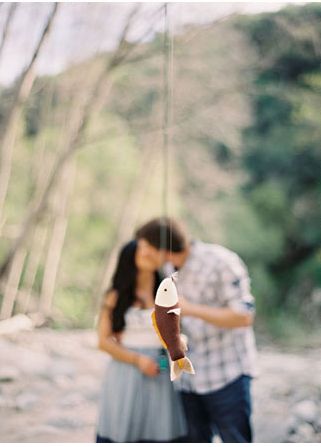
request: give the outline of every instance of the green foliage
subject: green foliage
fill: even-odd
[[[276,83],[283,82],[296,82],[302,74],[311,71],[317,71],[319,68],[319,59],[316,52],[315,39],[320,38],[320,5],[308,5],[300,8],[293,6],[288,7],[276,13],[268,14],[264,14],[245,19],[242,25],[245,30],[256,47],[264,68],[259,71],[257,78],[257,84],[264,84],[268,82],[272,82]]]
[[[268,225],[264,217],[259,215],[251,205],[250,201],[246,201],[239,195],[225,200],[225,211],[223,221],[226,228],[226,235],[229,246],[243,257],[247,263],[254,264],[259,260],[262,262],[270,262],[275,259],[275,256],[282,253],[282,234],[277,225],[272,226]]]
[[[271,256],[267,258],[264,254],[259,255],[256,260],[266,274],[272,277],[275,284],[274,291],[276,298],[274,302],[275,309],[289,309],[293,312],[300,312],[309,300],[314,289],[319,286],[317,276],[311,273],[320,269],[313,260],[321,245],[321,202],[320,198],[321,184],[321,127],[321,116],[320,111],[321,95],[320,86],[321,80],[319,71],[320,61],[312,36],[318,36],[321,41],[320,7],[308,7],[299,8],[287,8],[278,13],[264,15],[248,19],[246,30],[262,58],[257,67],[256,83],[253,98],[253,124],[244,131],[244,149],[241,159],[248,176],[243,189],[243,193],[260,225],[260,230],[271,248]],[[274,245],[272,234],[278,239],[278,244]]]
[[[75,287],[64,288],[63,290],[59,289],[56,292],[55,299],[56,313],[55,322],[53,326],[57,328],[63,327],[76,328],[82,328],[93,327],[92,306],[91,308],[90,296],[87,291],[80,287],[73,286]]]

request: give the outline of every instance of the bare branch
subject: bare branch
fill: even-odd
[[[121,63],[129,63],[133,61],[137,61],[145,58],[144,56],[138,57],[135,59],[129,59],[129,56],[138,45],[139,43],[144,41],[146,37],[150,35],[151,32],[155,29],[155,25],[159,20],[163,7],[156,9],[152,15],[151,20],[156,15],[156,20],[151,22],[153,23],[148,28],[142,35],[135,43],[130,43],[126,40],[130,30],[130,27],[127,27],[127,33],[122,35],[122,46],[117,52],[112,59],[110,63],[110,69],[114,65],[118,65]]]
[[[4,26],[2,33],[0,45],[0,59],[5,44],[11,22],[13,18],[17,7],[17,3],[12,3],[9,10]]]

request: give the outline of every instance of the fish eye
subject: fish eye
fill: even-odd
[[[164,289],[165,293],[167,290],[168,289]]]

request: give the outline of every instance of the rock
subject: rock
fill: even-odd
[[[86,425],[86,422],[82,420],[74,418],[62,417],[58,417],[56,418],[47,420],[46,423],[47,424],[56,428],[71,429],[82,427]]]
[[[12,382],[16,380],[19,376],[19,372],[17,368],[13,367],[2,367],[4,368],[0,368],[0,382]]]
[[[320,413],[313,424],[314,430],[315,428],[316,433],[320,433],[321,435],[321,415]]]
[[[0,409],[4,409],[13,408],[15,407],[14,401],[12,399],[8,397],[0,396]]]
[[[310,442],[315,442],[315,436],[316,438],[315,432],[313,428],[310,424],[306,423],[301,423],[298,427],[295,433],[287,438],[285,442],[305,443]]]
[[[88,400],[93,402],[97,402],[98,401],[101,389],[101,379],[88,374],[86,375],[82,374],[81,376],[77,377],[77,386],[81,391],[82,395]]]
[[[48,439],[52,439],[52,442],[56,442],[56,438],[61,432],[61,430],[57,428],[45,425],[40,425],[32,425],[24,429],[23,433],[19,433],[20,437],[16,440],[21,443],[32,442],[33,445],[36,442],[49,442]]]
[[[62,399],[60,401],[60,405],[64,407],[72,407],[76,406],[80,404],[85,400],[83,396],[79,393],[75,393],[67,395]]]
[[[23,410],[28,410],[34,407],[39,400],[39,397],[35,394],[31,392],[27,391],[20,393],[16,398],[15,407],[18,410],[25,411]]]
[[[94,390],[86,390],[84,393],[84,397],[85,395],[86,400],[96,403],[100,402],[99,401],[100,395],[100,393],[98,389]]]
[[[287,431],[288,434],[291,435],[297,432],[299,421],[299,419],[293,415],[291,415],[288,419],[286,423]]]
[[[41,327],[45,325],[47,323],[48,319],[46,319],[42,313],[38,312],[33,312],[35,313],[30,313],[29,316],[35,327]]]
[[[54,434],[59,433],[59,429],[58,429],[54,427],[45,425],[46,426],[41,426],[39,427],[35,426],[31,428],[28,432],[29,435],[36,435],[36,436],[40,434],[51,434],[56,435]]]
[[[1,365],[10,365],[10,370],[13,364],[16,370],[24,376],[27,375],[33,376],[40,375],[48,370],[52,362],[49,356],[44,352],[37,352],[32,350],[28,347],[21,346],[17,343],[4,339],[0,339]]]
[[[318,410],[317,406],[314,401],[310,400],[304,400],[295,405],[292,411],[294,415],[298,417],[299,419],[303,421],[311,424],[315,422],[318,415]]]
[[[66,360],[62,360],[58,359],[60,360],[53,360],[51,366],[50,364],[50,368],[48,368],[44,374],[45,377],[50,379],[53,380],[57,378],[58,377],[63,377],[67,376],[69,378],[73,378],[75,374],[75,368],[72,362]]]
[[[287,431],[283,419],[284,410],[280,411],[278,408],[278,404],[276,401],[275,405],[274,412],[265,412],[265,406],[264,409],[264,413],[257,413],[253,415],[254,441],[256,443],[276,443],[280,442],[287,437]]]
[[[39,397],[33,393],[29,392],[24,392],[17,396],[15,406],[17,410],[22,410],[20,411],[28,410],[34,407],[39,400]]]
[[[32,320],[28,317],[27,316],[22,314],[18,314],[11,318],[4,320],[0,321],[0,335],[4,335],[11,334],[21,331],[25,330],[29,330],[33,329],[34,325]]]
[[[69,390],[73,387],[74,383],[74,382],[72,379],[72,378],[65,376],[56,376],[52,378],[53,382],[58,388],[63,389]]]

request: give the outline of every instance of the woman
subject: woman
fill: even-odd
[[[108,365],[102,388],[97,434],[97,442],[176,442],[185,440],[186,429],[179,395],[175,391],[169,377],[167,356],[152,326],[151,316],[154,306],[154,298],[161,279],[152,262],[138,251],[136,241],[132,241],[123,247],[119,257],[111,288],[106,292],[100,316],[98,331],[100,349],[110,354],[112,358]]]

